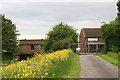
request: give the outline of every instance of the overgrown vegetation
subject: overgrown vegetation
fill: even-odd
[[[34,55],[36,56],[32,58],[27,60],[26,62],[25,60],[15,63],[13,63],[7,66],[3,66],[2,69],[2,77],[5,78],[79,78],[80,70],[79,56],[78,55],[73,53],[72,50],[61,50],[59,51],[58,51],[46,54],[40,54]]]
[[[118,62],[119,57],[118,59],[119,56],[120,58],[120,54],[118,54],[113,52],[109,52],[106,54],[99,55],[99,56],[113,64],[119,67],[120,67],[119,63]]]
[[[73,29],[73,27],[68,25],[61,22],[61,23],[58,24],[54,26],[52,30],[48,32],[47,36],[48,36],[46,40],[45,39],[44,47],[45,51],[49,51],[47,52],[59,50],[66,49],[68,48],[68,44],[71,43],[77,43],[78,42],[77,37],[78,39],[78,34],[77,34],[75,29]],[[75,50],[77,46],[72,46],[72,49]]]

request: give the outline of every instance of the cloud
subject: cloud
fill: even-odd
[[[0,2],[117,2],[119,0],[49,0],[51,1],[47,0],[1,0]]]
[[[70,20],[72,21],[77,20],[81,20],[92,19],[99,20],[101,18],[106,18],[103,16],[110,16],[114,14],[116,14],[116,10],[115,7],[116,9],[115,3],[109,3],[111,2],[105,3],[89,3],[85,2],[77,3],[40,3],[36,2],[32,3],[20,3],[22,4],[14,2],[10,4],[8,3],[9,4],[4,4],[3,7],[3,12],[4,14],[8,14],[11,15],[13,18],[17,18],[16,17],[20,19],[32,19],[37,20],[35,19],[42,21],[53,21]],[[13,15],[14,13],[14,17]],[[99,16],[100,15],[102,16]]]
[[[46,34],[53,26],[60,22],[64,22],[70,25],[71,25],[77,29],[79,34],[80,28],[85,27],[100,27],[100,22],[104,22],[102,21],[108,22],[114,19],[117,15],[116,3],[114,2],[77,2],[60,2],[62,3],[54,2],[25,2],[27,1],[19,2],[14,2],[16,1],[11,2],[7,1],[9,2],[1,2],[0,5],[0,13],[5,14],[7,18],[10,18],[17,26],[21,34],[21,37],[18,37],[18,39],[26,38],[23,36],[27,36],[25,37],[32,35],[30,38],[35,38],[34,36],[43,35],[37,38],[43,38],[42,36]]]

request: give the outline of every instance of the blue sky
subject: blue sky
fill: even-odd
[[[74,0],[62,0],[60,1],[56,0],[51,0],[51,2],[47,0],[33,0],[35,1],[29,0],[24,1],[22,0],[1,0],[0,3],[0,12],[1,14],[5,14],[7,19],[8,18],[11,19],[16,25],[18,30],[19,30],[21,35],[17,37],[19,38],[17,39],[42,39],[46,38],[46,35],[48,31],[52,29],[52,27],[60,22],[63,22],[68,24],[72,26],[76,29],[78,29],[77,32],[80,33],[80,29],[83,28],[97,28],[101,26],[101,22],[108,22],[114,20],[117,15],[117,12],[116,1],[110,0],[97,0],[95,3],[95,0],[89,0],[89,3],[88,0],[79,0],[81,1],[76,0],[72,1]]]

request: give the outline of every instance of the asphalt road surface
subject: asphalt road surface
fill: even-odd
[[[116,67],[112,64],[95,55],[82,55],[80,56],[81,68],[81,78],[118,78],[118,71],[117,67]]]

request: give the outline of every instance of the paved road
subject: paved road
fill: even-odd
[[[118,78],[118,71],[116,67],[110,63],[95,55],[82,55],[80,56],[81,68],[82,66],[81,73],[81,78]]]

